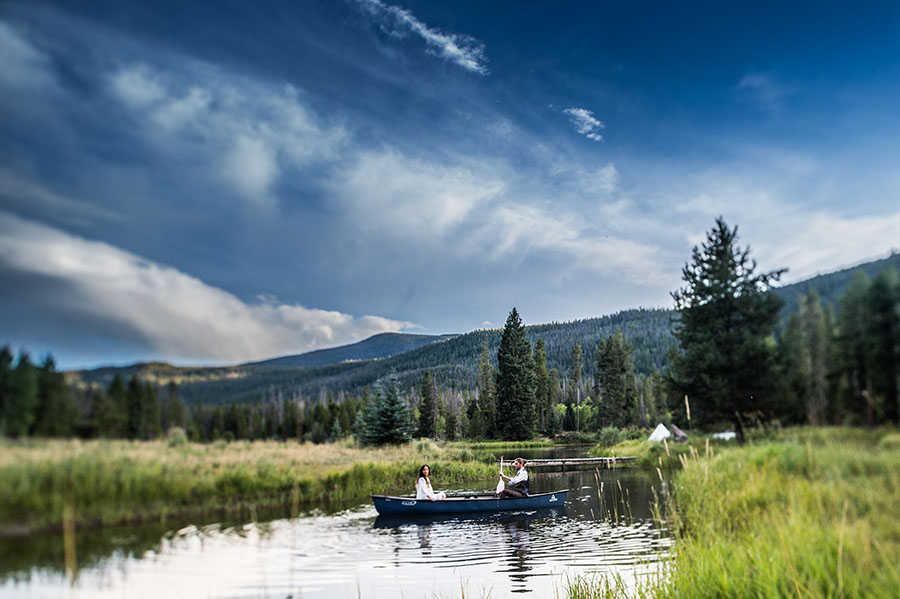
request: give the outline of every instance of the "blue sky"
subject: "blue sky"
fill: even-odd
[[[597,316],[636,306],[669,306],[683,263],[719,214],[737,226],[763,269],[789,267],[788,282],[885,255],[900,245],[900,8],[896,3],[761,3],[583,2],[392,2],[375,0],[223,2],[5,2],[0,19],[0,342],[53,354],[64,368],[151,359],[197,364],[240,362],[342,344],[386,331],[445,333],[500,326],[514,304],[528,324]]]

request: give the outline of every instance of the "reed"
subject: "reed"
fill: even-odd
[[[25,534],[36,529],[60,527],[65,509],[70,509],[77,526],[161,519],[168,515],[243,510],[247,505],[306,504],[364,498],[371,493],[408,493],[414,488],[416,472],[421,464],[429,461],[437,486],[495,476],[496,466],[458,444],[444,446],[429,442],[415,442],[401,446],[380,448],[359,448],[348,442],[317,445],[268,441],[171,445],[165,442],[27,440],[20,442],[0,441],[0,535]]]
[[[587,592],[583,583],[568,585],[569,597],[645,597],[690,599],[708,597],[753,597],[894,598],[900,596],[900,458],[896,431],[824,428],[782,430],[746,447],[688,449],[679,460],[680,472],[671,472],[674,491],[666,511],[668,524],[677,536],[672,566],[646,588],[630,589],[606,581]]]

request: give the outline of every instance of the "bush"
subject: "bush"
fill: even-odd
[[[185,431],[182,427],[171,427],[167,434],[167,439],[169,447],[178,447],[186,444],[188,441]]]
[[[600,430],[597,436],[597,442],[600,447],[611,447],[625,440],[626,436],[623,431],[615,427],[607,427]]]

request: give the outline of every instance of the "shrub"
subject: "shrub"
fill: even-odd
[[[171,427],[167,434],[167,440],[169,447],[178,447],[186,444],[188,440],[185,431],[182,427]]]
[[[625,440],[626,436],[623,431],[615,427],[605,427],[598,432],[597,439],[598,445],[602,447],[611,447]]]

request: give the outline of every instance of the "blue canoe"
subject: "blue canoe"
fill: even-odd
[[[449,497],[445,500],[431,501],[427,499],[419,500],[410,497],[394,496],[372,495],[372,500],[378,513],[382,515],[404,516],[408,515],[461,514],[518,510],[533,510],[563,506],[569,489],[558,491],[531,495],[521,498],[498,499],[493,495],[471,495],[459,497]]]

